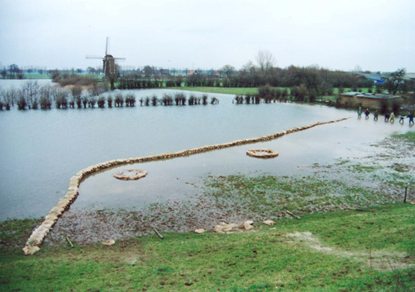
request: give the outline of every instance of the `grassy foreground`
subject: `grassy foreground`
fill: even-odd
[[[189,233],[166,233],[164,241],[153,235],[118,242],[112,246],[97,244],[82,246],[75,244],[73,249],[68,246],[54,247],[43,245],[42,250],[33,256],[24,256],[20,248],[12,245],[24,239],[37,220],[13,220],[0,223],[1,236],[0,259],[0,291],[7,291],[236,291],[300,291],[411,291],[415,285],[415,215],[415,205],[399,203],[370,208],[362,212],[351,210],[323,214],[305,215],[301,220],[281,219],[272,227],[256,222],[254,231],[232,234],[218,234],[211,232],[201,234]]]

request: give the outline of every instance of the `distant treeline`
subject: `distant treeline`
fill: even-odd
[[[299,102],[306,101],[306,96],[308,97],[307,102],[316,102],[316,96],[311,93],[302,85],[293,87],[289,89],[285,88],[272,88],[268,85],[259,87],[257,95],[249,95],[251,94],[243,95],[237,95],[233,102],[237,104],[258,104],[262,102],[266,103],[277,102],[286,102],[289,100]],[[334,93],[331,91],[326,94],[331,95]]]
[[[94,83],[91,89],[83,91],[81,86],[74,86],[70,89],[48,86],[50,85],[41,86],[35,81],[27,81],[19,88],[12,88],[5,90],[0,90],[0,110],[9,110],[16,105],[18,110],[35,110],[40,109],[45,110],[49,110],[54,107],[58,109],[92,108],[119,107],[134,107],[136,104],[136,98],[133,93],[123,94],[119,92],[115,94],[102,95],[106,90],[105,86]],[[175,105],[197,105],[218,104],[219,100],[213,96],[209,101],[207,94],[199,97],[192,94],[188,99],[184,93],[177,93],[173,95],[166,94],[161,98],[154,96],[140,99],[140,105],[145,106],[153,106],[162,105],[166,106]]]
[[[373,82],[359,76],[340,71],[333,71],[326,69],[310,67],[298,67],[292,66],[284,69],[274,67],[266,69],[261,69],[254,67],[237,71],[230,70],[227,74],[218,76],[210,76],[193,73],[191,76],[172,76],[129,74],[119,78],[119,89],[153,88],[186,86],[191,87],[260,87],[268,84],[272,87],[291,87],[304,85],[309,90],[313,90],[318,97],[334,87],[345,88],[373,87]]]

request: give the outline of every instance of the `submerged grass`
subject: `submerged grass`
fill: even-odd
[[[160,240],[155,234],[118,242],[113,247],[95,244],[80,246],[75,243],[75,248],[43,246],[42,250],[33,256],[25,257],[20,250],[11,250],[1,246],[0,267],[1,291],[157,291],[161,290],[178,291],[273,291],[277,288],[288,291],[409,291],[415,284],[415,254],[415,248],[412,236],[415,232],[414,205],[400,204],[371,208],[366,212],[347,211],[324,214],[306,215],[300,220],[281,219],[274,227],[257,224],[253,232],[233,234],[217,234],[210,232],[199,235],[192,233],[163,233],[165,240]],[[2,225],[2,233],[12,231],[25,232],[25,224],[15,225]]]
[[[393,135],[393,138],[403,139],[410,142],[415,143],[415,132],[408,132],[404,134],[397,134]]]

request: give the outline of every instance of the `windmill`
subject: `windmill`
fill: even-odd
[[[116,78],[116,69],[115,60],[125,60],[125,58],[114,58],[112,55],[108,54],[108,42],[109,40],[107,36],[106,41],[105,57],[91,56],[86,56],[86,59],[102,59],[103,63],[103,65],[104,79],[109,80],[111,83],[111,87],[113,87],[113,84]]]

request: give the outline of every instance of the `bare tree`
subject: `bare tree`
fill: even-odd
[[[50,86],[44,85],[46,86],[42,86],[39,91],[40,98],[39,99],[40,108],[44,110],[49,109],[51,109],[52,101],[52,90]]]
[[[77,105],[78,108],[81,108],[82,106],[81,96],[82,94],[82,90],[81,86],[74,86],[71,90],[72,95],[73,99],[73,100]]]
[[[30,108],[34,109],[37,109],[39,89],[40,87],[37,81],[27,81],[22,85],[21,90],[23,95],[26,100],[30,110]]]
[[[69,92],[67,89],[59,88],[54,88],[52,93],[56,104],[56,108],[60,109],[63,108],[67,108],[68,106],[68,98]]]
[[[273,68],[276,61],[273,56],[269,51],[259,51],[257,57],[256,55],[256,60],[258,64],[260,71],[264,72],[268,72],[269,71]]]
[[[362,72],[362,69],[360,65],[357,65],[355,66],[353,71],[357,73],[360,72]]]
[[[18,95],[18,90],[17,90],[13,87],[12,87],[5,91],[4,96],[4,102],[7,110],[9,110],[11,106],[13,106],[16,101],[17,101]]]
[[[244,66],[243,64],[242,70],[243,70],[249,74],[251,76],[253,76],[255,73],[256,69],[252,61],[248,61]]]

